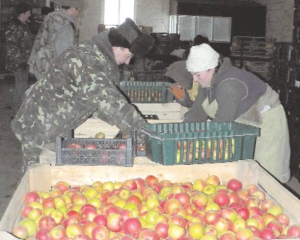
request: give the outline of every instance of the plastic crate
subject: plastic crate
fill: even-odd
[[[151,70],[147,71],[134,71],[132,72],[132,76],[134,80],[134,81],[138,81],[155,82],[170,82],[171,80],[170,78],[164,75],[166,71],[167,70]]]
[[[174,95],[167,89],[169,88],[171,84],[170,83],[160,82],[135,82],[128,81],[130,82],[121,82],[120,84],[120,88],[129,99],[131,102],[138,103],[164,103],[173,102],[174,100]]]
[[[117,139],[109,139],[87,138],[72,138],[71,131],[67,133],[67,137],[64,141],[61,137],[56,137],[56,165],[112,165],[121,166],[132,167],[134,158],[135,148],[133,143],[135,138]],[[69,148],[68,146],[73,143],[81,144],[82,148]],[[95,149],[87,148],[89,144],[97,146]],[[123,144],[122,149],[120,144]]]
[[[259,136],[260,131],[259,129],[248,125],[235,123],[200,122],[202,123],[175,123],[153,124],[147,124],[143,130],[145,134],[146,152],[146,156],[154,162],[166,165],[192,164],[213,163],[219,163],[228,162],[246,159],[253,159],[256,137]]]

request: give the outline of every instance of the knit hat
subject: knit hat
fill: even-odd
[[[186,69],[186,62],[185,60],[183,61],[179,61],[175,62],[168,67],[166,72],[165,75],[165,76],[169,77],[174,80],[182,86],[188,90],[192,88],[192,82],[193,77]]]
[[[204,43],[204,44],[199,45],[195,46],[192,47],[186,63],[186,67],[189,72],[200,72],[211,69],[215,68],[218,65],[219,55],[210,45]]]
[[[61,6],[73,7],[74,8],[83,9],[84,7],[84,0],[61,0]]]
[[[25,12],[30,11],[32,10],[32,7],[26,3],[24,2],[20,2],[22,3],[17,4],[15,7],[16,14],[19,15],[23,13],[27,13]]]
[[[118,46],[128,48],[134,55],[138,55],[140,56],[144,55],[151,50],[154,45],[154,39],[149,35],[141,32],[139,28],[132,19],[128,18],[127,18],[124,23],[121,24],[117,29],[113,30],[111,29],[109,32],[109,40],[113,47],[114,46]],[[122,38],[115,33],[114,30],[122,36]],[[127,41],[129,43],[129,47],[127,43]]]

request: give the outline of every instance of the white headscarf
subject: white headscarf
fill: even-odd
[[[205,43],[204,44],[193,46],[191,49],[186,63],[186,67],[188,71],[192,73],[196,72],[200,72],[211,69],[215,68],[218,65],[219,55],[211,46]]]

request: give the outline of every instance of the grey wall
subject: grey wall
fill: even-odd
[[[266,37],[275,38],[277,42],[292,42],[293,26],[294,0],[257,0],[255,1],[267,6]],[[153,32],[168,32],[169,18],[170,13],[172,14],[176,14],[176,0],[136,0],[136,24],[143,26],[153,26]],[[82,17],[78,21],[80,29],[80,42],[89,39],[94,35],[97,34],[97,28],[98,24],[103,23],[103,0],[86,0],[87,6]],[[239,0],[243,2],[247,0]]]

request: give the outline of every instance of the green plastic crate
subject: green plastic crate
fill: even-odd
[[[202,123],[174,123],[152,124],[148,124],[142,129],[145,134],[146,152],[146,156],[153,161],[165,165],[193,164],[212,163],[221,163],[247,159],[253,159],[255,147],[256,137],[260,135],[260,130],[261,129],[244,124],[234,123],[200,122]]]
[[[174,95],[168,90],[171,84],[170,83],[162,82],[141,82],[122,81],[124,82],[120,82],[120,88],[129,99],[131,102],[138,103],[164,103],[173,102],[174,100]]]

